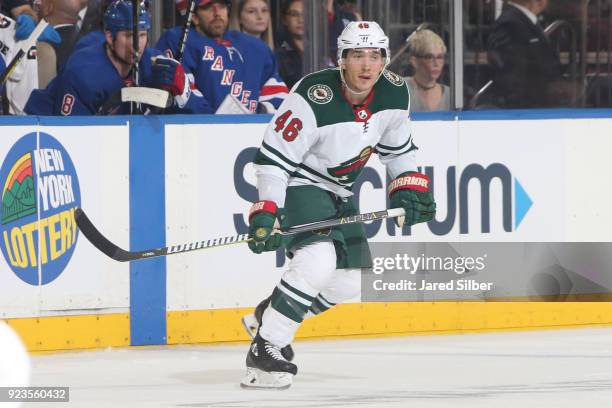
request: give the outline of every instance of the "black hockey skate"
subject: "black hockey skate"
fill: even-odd
[[[247,371],[241,382],[241,387],[246,388],[264,388],[285,389],[291,386],[293,376],[297,374],[297,365],[287,361],[282,355],[280,348],[267,341],[257,334],[251,344],[246,360]]]
[[[265,310],[268,306],[270,302],[271,297],[267,297],[256,306],[254,313],[249,315],[245,315],[242,319],[242,323],[250,337],[254,339],[258,331],[259,327],[261,326],[263,314]],[[295,354],[291,345],[287,345],[280,350],[284,358],[288,361],[293,361]]]

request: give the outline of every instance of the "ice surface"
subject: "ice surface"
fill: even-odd
[[[53,403],[48,406],[95,407],[305,407],[320,408],[343,407],[485,407],[489,408],[520,407],[582,408],[612,406],[612,328],[565,329],[564,330],[340,340],[295,342],[296,360],[299,370],[292,387],[287,391],[243,390],[238,385],[243,372],[248,344],[127,348],[33,356],[33,386],[69,386],[71,403],[67,404]],[[25,407],[42,408],[42,403],[29,403]]]

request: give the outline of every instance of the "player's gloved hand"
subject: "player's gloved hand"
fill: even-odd
[[[28,14],[21,14],[16,18],[16,22],[15,39],[19,41],[22,40],[27,39],[34,30],[36,26],[34,19]],[[61,43],[61,38],[53,26],[49,25],[43,30],[37,41],[41,41],[57,45]]]
[[[254,252],[258,254],[265,251],[274,251],[281,247],[282,243],[282,236],[279,234],[272,234],[273,230],[280,228],[280,222],[284,216],[284,210],[278,208],[274,202],[265,200],[254,203],[249,212],[249,238],[254,239],[248,243],[250,249]]]
[[[177,60],[163,56],[157,56],[152,59],[153,63],[153,81],[155,86],[165,90],[172,94],[178,107],[183,108],[189,99],[191,92],[191,87],[192,83],[182,66]]]
[[[390,200],[390,208],[403,208],[405,212],[405,216],[395,218],[396,223],[400,228],[406,223],[410,225],[428,221],[434,218],[436,209],[436,205],[432,193],[429,189],[429,185],[430,181],[428,176],[424,174],[416,172],[407,172],[397,177],[389,184],[388,189]]]
[[[21,14],[16,18],[15,33],[15,39],[19,41],[28,38],[35,28],[36,24],[34,20],[30,15],[26,14]]]
[[[46,42],[52,44],[59,45],[61,42],[61,38],[58,32],[57,32],[53,26],[49,25],[43,30],[43,31],[40,36],[39,35],[38,41],[42,42]]]

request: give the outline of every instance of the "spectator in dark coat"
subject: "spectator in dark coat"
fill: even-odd
[[[288,0],[282,4],[281,11],[281,20],[284,30],[284,40],[276,50],[275,55],[278,63],[279,73],[286,85],[290,88],[303,76],[304,33],[304,5],[302,0]]]
[[[548,0],[515,0],[508,3],[497,20],[488,41],[488,57],[493,76],[493,84],[491,90],[493,97],[492,103],[498,107],[513,108],[529,108],[569,105],[569,96],[564,94],[564,89],[568,89],[562,78],[561,66],[558,52],[550,43],[536,17],[547,7]]]
[[[40,0],[38,10],[40,18],[45,17],[48,22],[55,28],[61,39],[61,43],[53,45],[56,62],[56,71],[62,66],[71,54],[79,33],[77,27],[78,13],[81,8],[81,0]]]
[[[77,25],[79,32],[79,39],[92,31],[98,31],[102,30],[102,17],[106,8],[108,1],[94,0],[82,0],[81,3],[82,7],[79,13],[79,19]]]

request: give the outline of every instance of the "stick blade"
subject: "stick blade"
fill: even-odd
[[[75,219],[79,229],[87,239],[90,242],[99,250],[114,260],[122,262],[130,261],[133,258],[128,251],[126,251],[114,244],[101,234],[100,232],[93,224],[81,208],[77,208],[75,211]]]
[[[160,108],[167,108],[172,105],[173,99],[170,94],[170,93],[162,89],[143,87],[125,87],[121,89],[121,98],[122,102],[129,102],[142,103]]]

